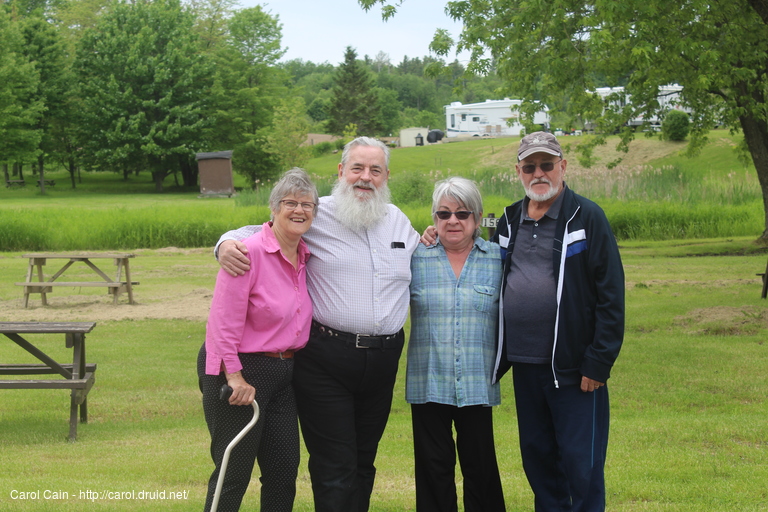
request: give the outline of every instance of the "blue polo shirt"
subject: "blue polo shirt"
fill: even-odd
[[[557,310],[557,287],[552,258],[557,221],[563,201],[562,192],[542,218],[537,221],[527,215],[529,199],[525,198],[511,259],[511,265],[506,284],[503,307],[505,322],[507,357],[508,361],[535,364],[549,364],[552,358]]]

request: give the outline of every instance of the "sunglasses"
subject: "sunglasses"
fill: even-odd
[[[453,214],[459,220],[467,220],[473,213],[473,211],[458,211],[454,212],[448,211],[437,211],[433,213],[438,219],[443,220],[449,220]]]
[[[538,165],[538,166],[544,173],[549,172],[553,170],[556,163],[559,163],[562,159],[555,162],[545,162]],[[527,164],[521,166],[522,172],[526,174],[533,174],[536,170],[537,164]]]

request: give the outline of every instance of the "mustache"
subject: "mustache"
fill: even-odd
[[[530,182],[530,185],[533,185],[542,183],[547,184],[551,186],[551,181],[546,178],[542,177],[543,178],[537,178]]]
[[[353,186],[357,188],[372,190],[375,188],[372,184],[359,180]]]

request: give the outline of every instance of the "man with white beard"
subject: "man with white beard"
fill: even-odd
[[[296,352],[293,379],[302,433],[309,455],[309,466],[316,512],[363,512],[368,510],[375,474],[375,455],[390,413],[393,390],[404,339],[403,328],[409,307],[410,258],[420,240],[407,217],[391,203],[387,183],[389,176],[389,150],[381,141],[360,136],[345,146],[332,195],[320,198],[319,210],[311,227],[303,237],[311,252],[307,267],[307,284],[314,309],[312,327],[307,347]],[[233,275],[240,275],[250,266],[244,245],[239,241],[254,233],[256,226],[246,226],[223,236],[216,246],[221,267]],[[280,411],[263,411],[265,421]]]

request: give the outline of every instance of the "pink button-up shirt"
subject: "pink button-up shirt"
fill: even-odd
[[[221,268],[218,274],[207,325],[206,338],[206,374],[217,375],[222,371],[222,361],[229,374],[243,369],[237,353],[268,352],[280,352],[299,349],[305,346],[308,340],[312,316],[312,306],[306,286],[306,263],[310,255],[303,239],[298,246],[298,270],[282,255],[279,244],[269,223],[264,223],[263,230],[242,241],[247,245],[250,262],[250,270],[240,277],[233,277]]]

